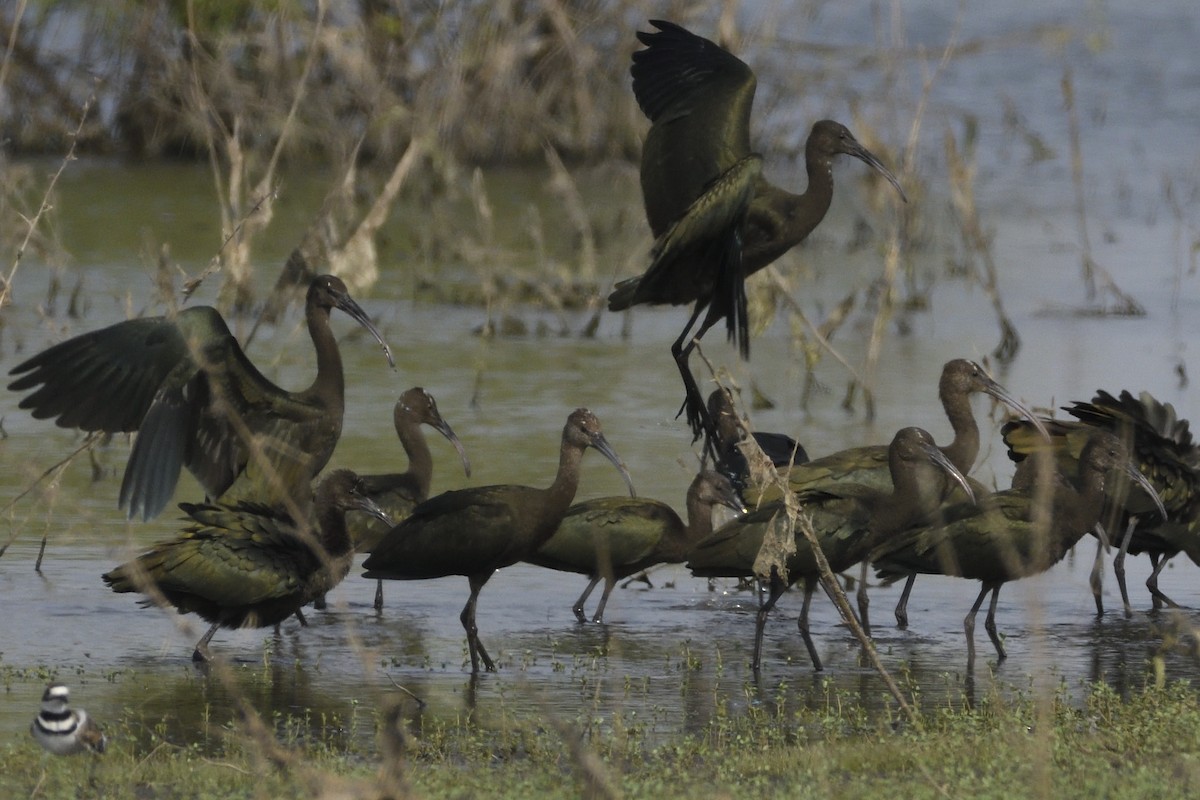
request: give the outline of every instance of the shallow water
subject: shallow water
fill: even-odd
[[[676,566],[653,571],[653,585],[615,591],[603,626],[577,625],[569,609],[584,579],[521,565],[498,572],[480,597],[479,629],[502,671],[470,680],[458,613],[468,593],[464,578],[386,585],[383,615],[370,608],[375,585],[352,574],[305,630],[289,621],[278,639],[268,631],[222,632],[214,641],[261,712],[282,714],[326,736],[331,718],[348,735],[370,735],[362,714],[402,685],[427,701],[423,718],[452,719],[469,713],[485,727],[507,710],[604,726],[632,713],[657,737],[704,727],[718,703],[824,703],[835,689],[879,709],[887,694],[827,601],[818,598],[811,622],[827,671],[815,676],[795,628],[800,596],[785,596],[767,628],[764,670],[756,683],[747,668],[756,599],[724,582],[711,589]],[[1016,152],[981,153],[980,205],[993,232],[1004,302],[1025,343],[1017,360],[997,377],[1019,398],[1043,408],[1090,397],[1097,388],[1147,390],[1193,419],[1200,410],[1185,380],[1200,322],[1186,251],[1197,230],[1196,156],[1177,132],[1200,124],[1200,64],[1172,57],[1172,41],[1194,42],[1192,14],[1171,24],[1167,44],[1152,54],[1139,50],[1138,20],[1112,20],[1108,49],[1010,54],[1001,71],[995,55],[958,62],[936,99],[947,106],[972,102],[988,106],[984,142],[1000,140],[997,97],[1024,94],[1069,62],[1091,111],[1084,124],[1096,259],[1149,311],[1145,317],[1126,319],[1061,313],[1084,303],[1058,95],[1020,104],[1031,126],[1061,142],[1057,160],[1032,167]],[[641,493],[679,507],[698,461],[681,422],[672,417],[682,394],[666,349],[686,317],[681,309],[638,310],[626,340],[620,316],[604,315],[596,338],[537,336],[482,340],[470,334],[485,319],[482,309],[412,303],[414,273],[471,272],[471,265],[430,263],[413,242],[422,209],[406,207],[380,249],[385,278],[361,297],[396,351],[398,368],[389,372],[374,345],[357,335],[344,343],[349,388],[344,436],[332,464],[371,473],[404,464],[390,427],[391,403],[409,385],[427,386],[467,447],[475,472],[465,480],[448,445],[435,440],[435,489],[503,482],[546,484],[554,471],[562,421],[579,404],[595,409]],[[85,460],[71,466],[54,489],[37,488],[9,510],[12,543],[0,560],[0,662],[11,688],[0,701],[0,734],[21,736],[36,707],[42,677],[25,672],[45,665],[76,687],[76,699],[103,720],[139,708],[150,725],[167,716],[178,741],[200,741],[229,720],[228,689],[189,662],[202,623],[138,607],[134,597],[109,593],[98,575],[179,528],[171,511],[151,523],[126,523],[114,506],[128,443],[117,441],[99,454],[99,480]],[[908,632],[890,627],[894,587],[872,592],[876,641],[888,667],[905,670],[927,701],[957,700],[999,683],[1009,688],[1104,679],[1124,690],[1141,685],[1175,615],[1147,613],[1146,560],[1132,559],[1129,583],[1137,614],[1124,620],[1111,574],[1105,584],[1106,616],[1096,619],[1086,581],[1094,545],[1088,540],[1050,573],[1005,588],[997,617],[1010,657],[999,667],[980,624],[977,671],[966,674],[962,620],[978,588],[962,580],[922,578],[913,594]],[[53,341],[112,322],[150,303],[152,280],[141,253],[146,242],[168,241],[183,268],[197,272],[213,250],[213,215],[207,167],[72,164],[58,199],[63,243],[77,262],[63,272],[68,289],[78,275],[91,295],[83,320],[38,312],[46,278],[35,260],[23,266],[0,346],[4,369]],[[916,255],[918,282],[931,285],[931,311],[906,317],[909,335],[890,335],[876,373],[877,417],[839,407],[847,376],[831,358],[816,369],[823,389],[799,411],[804,369],[780,320],[754,341],[752,362],[743,364],[717,334],[705,341],[704,353],[746,387],[753,380],[777,406],[752,412],[757,428],[791,432],[815,455],[862,443],[885,442],[901,425],[920,424],[941,439],[950,433],[935,398],[941,364],[953,357],[983,358],[997,342],[996,327],[983,292],[943,273],[955,244],[940,239]],[[813,316],[879,272],[876,248],[845,247],[859,199],[846,179],[819,239],[790,260],[806,269],[798,297]],[[71,433],[28,418],[11,394],[3,407],[0,484],[10,499],[79,443]],[[311,379],[311,353],[295,311],[283,325],[259,333],[250,356],[284,387],[301,387]],[[267,287],[328,178],[292,176],[281,220],[260,251],[260,286]],[[521,220],[525,203],[537,203],[549,228],[557,222],[541,176],[492,171],[490,188]],[[1011,472],[983,402],[976,402],[988,438],[976,477],[1005,486]],[[583,193],[637,208],[629,170],[582,178]],[[616,470],[589,453],[580,498],[623,492]],[[1181,559],[1163,574],[1163,591],[1186,605],[1196,605],[1195,566]],[[862,364],[870,313],[860,311],[834,341],[851,363]],[[646,234],[639,228],[613,247],[620,265],[639,263]],[[1174,164],[1180,218],[1168,214],[1162,196],[1162,171]],[[1196,661],[1172,651],[1165,660],[1168,677],[1198,677]],[[1158,93],[1116,78],[1157,63]],[[1005,19],[969,17],[984,32],[1003,32]],[[547,312],[505,308],[532,321],[561,322]],[[41,574],[33,571],[42,535],[49,537]],[[586,316],[572,311],[561,318],[578,331]],[[186,476],[176,499],[199,496]],[[634,271],[604,262],[615,278]],[[211,285],[196,300],[213,300]]]

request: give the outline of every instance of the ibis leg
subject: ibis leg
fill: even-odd
[[[974,665],[975,655],[974,637],[975,623],[975,619],[986,595],[991,589],[990,585],[984,584],[970,611],[964,620],[964,628],[966,635],[968,654],[968,669],[972,669]]]
[[[985,629],[996,649],[998,656],[998,660],[1003,661],[1007,656],[1004,648],[997,631],[995,620],[995,614],[998,602],[998,594],[1001,584],[996,584],[992,589],[992,594],[989,606],[989,610],[985,622]]]
[[[910,594],[915,581],[916,574],[914,573],[908,576],[900,598],[897,603],[895,610],[895,617],[897,621],[897,627],[902,630],[907,628],[908,624],[907,606]]]
[[[302,612],[302,610],[297,608],[294,615],[297,619],[299,623],[302,627],[308,627],[307,621]]]
[[[672,345],[671,351],[684,384],[685,398],[679,413],[685,413],[688,424],[693,433],[693,442],[700,438],[702,432],[706,438],[705,446],[715,463],[717,456],[716,450],[717,434],[715,423],[708,413],[707,406],[689,366],[690,355],[697,342],[711,325],[712,321],[706,320],[692,337],[688,335],[703,309],[703,304],[698,303],[696,308],[680,336]]]
[[[206,662],[210,660],[209,649],[209,644],[219,627],[219,623],[213,623],[212,625],[195,646],[192,658],[194,662]]]
[[[599,576],[593,576],[589,581],[586,587],[573,606],[572,610],[579,623],[586,623],[587,619],[584,609],[584,603],[601,579]]]
[[[868,595],[867,586],[867,582],[869,566],[869,562],[865,559],[861,564],[859,583],[856,594],[856,598],[860,617],[860,623],[866,635],[870,637],[871,633],[868,611],[869,612],[870,599]]]
[[[823,666],[810,634],[808,617],[812,599],[817,583],[817,577],[810,577],[805,580],[804,597],[801,612],[798,622],[798,627],[816,671],[823,671]]]
[[[377,587],[374,600],[374,608],[377,612],[381,612],[383,608],[383,580],[379,579],[377,582]]]
[[[1146,585],[1156,603],[1161,603],[1169,607],[1176,608],[1180,607],[1174,601],[1163,593],[1158,587],[1158,576],[1171,558],[1164,554],[1152,553],[1150,555],[1153,567],[1151,575],[1147,578]]]
[[[479,575],[469,576],[470,592],[470,597],[460,616],[460,620],[467,634],[469,652],[471,657],[473,674],[478,673],[480,660],[483,664],[487,672],[495,672],[495,666],[479,638],[476,623],[476,608],[478,595],[480,591],[492,575],[492,571]]]
[[[325,610],[327,607],[327,602],[326,595],[322,594],[313,601],[313,608],[316,610]]]
[[[654,589],[653,585],[649,578],[649,574],[648,570],[644,570],[628,578],[621,584],[621,588],[625,589],[635,583],[645,583],[649,589]],[[710,578],[708,582],[709,591],[714,591],[714,579]]]
[[[760,604],[756,615],[754,647],[751,667],[754,672],[758,672],[760,667],[762,646],[766,621],[769,614],[786,588],[785,583],[781,580],[773,570],[769,587],[769,595],[766,601],[762,601],[760,592]]]
[[[1117,554],[1114,558],[1113,568],[1118,584],[1126,618],[1130,618],[1133,612],[1129,599],[1126,581],[1125,564],[1126,555],[1136,526],[1136,517],[1129,519],[1126,530]]]
[[[604,588],[599,602],[592,620],[595,623],[602,623],[604,611],[608,600],[615,585],[615,579],[610,579],[606,578]]]
[[[1108,545],[1107,536],[1103,534],[1103,528],[1097,526],[1098,537],[1097,550],[1089,579],[1089,583],[1095,602],[1097,616],[1102,617],[1104,612],[1102,595],[1103,585],[1103,574],[1104,552]]]

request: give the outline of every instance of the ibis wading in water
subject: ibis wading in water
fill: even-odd
[[[1106,483],[1110,470],[1122,470],[1156,499],[1152,486],[1130,463],[1127,450],[1117,437],[1107,431],[1094,430],[1080,455],[1074,481],[1056,481],[1046,513],[1039,513],[1035,490],[1013,489],[994,493],[977,504],[956,504],[941,510],[942,521],[932,526],[911,529],[880,544],[869,556],[880,578],[891,581],[915,573],[951,575],[981,581],[981,591],[964,621],[968,650],[968,666],[973,666],[975,656],[974,637],[975,618],[987,594],[992,593],[985,627],[1001,661],[1007,656],[996,629],[995,618],[999,590],[1005,583],[1044,572],[1063,558],[1067,551],[1097,524],[1106,498]]]
[[[116,592],[137,592],[149,595],[146,605],[164,602],[184,613],[196,613],[213,625],[197,644],[192,658],[200,662],[208,659],[208,644],[219,628],[275,626],[338,584],[348,574],[354,552],[346,526],[346,512],[363,511],[387,521],[381,510],[364,494],[358,477],[350,470],[337,470],[324,477],[318,486],[311,517],[298,521],[279,507],[250,502],[179,504],[194,522],[177,538],[157,544],[139,557],[105,574],[102,580]]]
[[[945,363],[939,381],[938,395],[954,434],[954,439],[940,450],[962,474],[969,475],[980,450],[980,431],[971,407],[971,396],[981,393],[987,394],[1030,421],[1033,426],[1041,425],[1034,413],[987,374],[979,364],[966,359],[954,359]],[[787,483],[793,491],[799,492],[822,489],[831,484],[858,483],[886,492],[892,488],[887,445],[873,445],[842,450],[790,469]],[[907,627],[907,602],[915,580],[914,575],[909,577],[895,611],[898,627]],[[865,563],[857,597],[862,623],[869,629],[868,615],[869,599],[866,592]],[[769,487],[761,494],[752,489],[745,494],[751,504],[779,499],[778,488]],[[976,484],[973,488],[976,495],[986,494],[986,489]],[[948,491],[953,492],[955,483],[946,483]]]
[[[636,34],[646,48],[634,53],[631,71],[635,98],[651,124],[644,143],[641,164],[641,183],[646,214],[655,242],[649,267],[641,276],[618,283],[609,297],[608,308],[614,312],[643,304],[695,305],[691,317],[671,349],[687,393],[682,407],[695,439],[704,433],[710,451],[715,445],[716,430],[687,362],[693,347],[709,328],[724,318],[729,336],[744,358],[749,356],[749,330],[744,282],[747,276],[770,264],[809,235],[827,213],[833,193],[832,163],[837,154],[853,155],[877,170],[904,196],[896,177],[841,124],[826,119],[813,124],[805,150],[808,185],[803,194],[794,194],[770,184],[762,175],[762,157],[750,147],[750,117],[757,79],[748,65],[713,42],[666,21],[651,20],[657,31]]]
[[[360,475],[365,494],[373,500],[391,520],[390,525],[368,514],[356,514],[349,517],[347,523],[356,552],[370,553],[387,532],[410,514],[414,507],[428,498],[432,481],[433,463],[431,450],[421,429],[421,425],[428,425],[443,435],[455,448],[462,462],[466,476],[470,477],[470,465],[463,446],[449,424],[443,418],[432,395],[421,387],[406,390],[395,403],[393,415],[395,430],[409,461],[409,469],[402,473]],[[374,604],[375,610],[383,610],[382,581],[378,581]]]
[[[487,671],[494,671],[496,666],[479,639],[476,623],[476,606],[479,593],[495,571],[528,558],[554,534],[573,500],[579,484],[581,459],[585,448],[592,447],[604,454],[620,471],[633,495],[634,491],[628,472],[605,438],[599,421],[592,412],[581,407],[570,414],[562,433],[558,471],[550,487],[542,489],[518,485],[497,485],[462,489],[437,495],[415,507],[409,517],[386,534],[363,564],[366,578],[416,580],[462,575],[468,578],[471,594],[460,616],[467,638],[473,673],[478,673],[481,662]]]
[[[872,547],[894,532],[929,519],[936,512],[948,490],[945,485],[953,480],[971,494],[965,478],[937,447],[929,433],[912,426],[898,431],[888,449],[892,488],[887,490],[851,482],[834,483],[796,494],[801,513],[810,516],[813,529],[830,569],[837,573],[863,560]],[[769,598],[760,606],[756,619],[752,669],[759,669],[766,618],[785,589],[797,580],[805,581],[805,596],[798,626],[815,669],[823,669],[808,627],[809,605],[821,571],[808,538],[798,529],[794,529],[783,501],[769,503],[727,524],[694,547],[687,566],[698,577],[757,577],[769,581]],[[779,536],[774,526],[784,526],[782,537],[787,545],[775,558],[771,549],[764,551],[764,543]]]
[[[311,482],[330,459],[341,433],[344,408],[344,376],[341,356],[329,322],[333,307],[346,312],[380,342],[390,365],[395,363],[381,335],[338,277],[326,275],[314,278],[307,292],[305,316],[316,354],[317,373],[311,387],[299,392],[285,391],[267,379],[247,357],[217,310],[206,305],[187,308],[172,316],[128,320],[58,343],[12,369],[11,391],[34,390],[18,404],[39,419],[54,418],[60,427],[112,433],[138,431],[120,490],[120,507],[147,520],[159,514],[174,493],[181,467],[186,466],[211,499],[245,499],[264,503],[289,502],[299,509],[312,504]]]
[[[605,585],[593,618],[596,623],[602,622],[607,601],[616,582],[658,564],[684,562],[695,543],[712,533],[712,513],[715,505],[724,505],[741,514],[744,509],[739,495],[729,479],[715,471],[703,470],[695,477],[687,492],[687,523],[667,504],[653,499],[617,497],[602,497],[571,505],[554,535],[525,561],[539,566],[589,575],[589,583],[572,608],[579,622],[587,622],[583,604],[602,579]]]
[[[1126,583],[1124,564],[1126,553],[1148,553],[1153,569],[1146,583],[1157,607],[1161,602],[1173,607],[1175,603],[1158,588],[1158,575],[1172,557],[1183,551],[1195,563],[1200,565],[1200,448],[1193,439],[1187,420],[1179,418],[1171,404],[1160,402],[1144,391],[1137,397],[1123,390],[1117,398],[1101,390],[1088,402],[1077,401],[1064,409],[1076,420],[1043,420],[1051,435],[1050,449],[1061,472],[1072,475],[1083,446],[1094,429],[1111,431],[1129,445],[1137,470],[1145,475],[1161,499],[1162,510],[1147,493],[1135,486],[1113,488],[1101,519],[1107,532],[1125,531],[1113,565],[1127,617],[1132,614]],[[1013,485],[1032,485],[1037,459],[1028,457],[1045,445],[1046,439],[1035,434],[1025,421],[1014,420],[1001,429],[1011,457],[1018,465]],[[1092,585],[1098,614],[1103,614],[1100,573],[1103,548],[1101,544],[1093,572]]]

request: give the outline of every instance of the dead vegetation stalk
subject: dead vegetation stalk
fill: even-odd
[[[0,62],[0,92],[6,84],[7,75],[10,69],[13,54],[17,44],[21,20],[26,9],[28,0],[18,0],[8,40],[3,58]]]
[[[37,211],[32,218],[25,219],[27,228],[24,238],[18,247],[12,264],[2,286],[0,286],[0,310],[10,304],[13,281],[17,273],[23,256],[43,216],[52,209],[51,197],[58,181],[69,163],[74,161],[77,142],[95,98],[95,94],[91,93],[85,102],[77,127],[70,137],[71,143],[58,168],[51,178],[42,197]]]
[[[785,476],[770,466],[770,461],[752,436],[747,436],[741,445],[752,468],[753,479],[758,483],[777,487],[783,499],[786,525],[770,524],[754,566],[755,575],[766,576],[776,574],[784,581],[788,580],[787,557],[795,552],[794,531],[800,531],[808,542],[819,570],[821,583],[846,623],[860,643],[868,659],[910,723],[917,727],[921,725],[919,713],[907,700],[895,680],[882,662],[871,638],[866,632],[849,602],[841,585],[829,565],[812,525],[811,519],[792,491]],[[715,370],[697,342],[695,352],[716,380]],[[734,393],[718,382],[719,388],[734,397]]]
[[[968,156],[960,154],[954,135],[947,129],[944,141],[952,204],[958,216],[960,234],[967,254],[976,257],[982,265],[982,276],[975,272],[992,305],[1000,326],[1001,338],[992,355],[1002,364],[1010,363],[1016,356],[1020,348],[1020,338],[1004,307],[998,284],[997,270],[992,252],[992,236],[984,230],[979,218],[974,191],[976,169],[973,146]]]
[[[1145,310],[1133,297],[1120,289],[1107,271],[1094,260],[1091,244],[1085,198],[1081,134],[1071,68],[1065,67],[1061,85],[1067,115],[1072,181],[1075,198],[1075,210],[1080,239],[1082,274],[1088,301],[1095,301],[1097,294],[1097,281],[1101,282],[1105,290],[1115,298],[1117,305],[1112,311],[1116,314],[1130,316],[1145,316]]]

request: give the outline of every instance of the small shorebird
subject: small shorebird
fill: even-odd
[[[83,709],[73,710],[69,708],[69,688],[63,684],[50,684],[43,694],[41,710],[30,726],[31,735],[45,750],[55,755],[68,755],[88,751],[99,754],[105,752],[106,738],[99,727]]]

